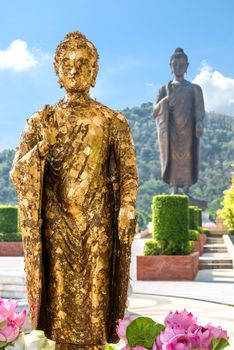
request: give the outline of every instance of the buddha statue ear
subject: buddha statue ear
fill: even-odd
[[[95,64],[92,69],[92,73],[91,71],[92,76],[91,83],[91,87],[94,87],[96,83],[96,79],[98,71],[98,66],[99,65]]]
[[[58,76],[58,83],[60,87],[61,88],[65,87],[64,86],[60,78]]]
[[[61,79],[60,72],[61,68],[61,64],[56,63],[58,64],[56,64],[54,60],[54,66],[55,72],[58,78],[58,86],[59,84],[60,88],[63,88],[64,87]]]
[[[170,65],[171,73],[172,74],[173,74],[173,70],[171,62],[170,61],[169,67]]]

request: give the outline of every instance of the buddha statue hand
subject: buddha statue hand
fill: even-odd
[[[131,207],[125,208],[121,207],[119,212],[118,225],[118,233],[121,246],[122,245],[132,246],[131,245],[134,237],[135,231],[135,226],[136,222],[135,217],[135,211],[133,207]]]
[[[55,133],[52,132],[54,131],[47,128],[44,128],[43,131],[43,140],[39,142],[39,152],[41,157],[45,157],[48,153],[51,146],[53,146],[56,142],[56,140]]]
[[[197,123],[196,121],[196,137],[199,138],[203,136],[203,123],[202,121],[198,121]]]
[[[49,143],[47,141],[43,140],[44,141],[40,141],[38,146],[38,150],[41,157],[43,158],[48,154],[49,148]]]
[[[175,97],[174,88],[171,81],[168,83],[167,90],[167,100],[170,107],[174,107],[176,105],[176,101]]]
[[[42,136],[43,138],[41,142],[40,140],[39,147],[39,152],[41,156],[41,157],[45,157],[48,153],[51,146],[52,146],[56,143],[58,131],[53,124],[53,111],[52,111],[50,106],[46,105],[43,110],[43,119],[42,117],[43,123],[43,127]]]

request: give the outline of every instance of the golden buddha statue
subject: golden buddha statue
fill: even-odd
[[[131,245],[135,231],[135,206],[137,187],[137,179],[134,146],[128,123],[123,115],[106,107],[89,97],[90,86],[94,86],[98,69],[98,53],[93,44],[80,32],[68,33],[56,49],[54,65],[61,86],[65,88],[67,93],[65,98],[52,106],[47,105],[28,120],[15,155],[11,176],[17,190],[19,201],[21,230],[24,244],[28,299],[32,324],[33,328],[44,330],[47,337],[56,341],[56,349],[70,350],[81,349],[103,349],[106,342],[117,342],[118,338],[115,332],[116,319],[123,317],[126,304],[129,272]]]

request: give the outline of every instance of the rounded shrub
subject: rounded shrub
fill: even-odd
[[[153,255],[159,255],[160,253],[160,248],[158,246],[157,242],[154,240],[149,240],[145,242],[144,249],[144,255],[148,255],[146,256]]]
[[[159,245],[160,251],[160,255],[186,255],[191,253],[192,251],[190,241],[178,242],[168,241],[170,242],[164,241],[157,241]]]
[[[189,229],[189,240],[193,241],[197,241],[199,240],[200,232],[197,230],[193,230]]]
[[[189,239],[188,226],[188,197],[184,195],[157,195],[153,197],[152,213],[153,229],[153,237],[158,240],[162,240],[169,243],[173,246],[181,246],[182,243],[187,243]]]
[[[146,241],[144,248],[144,255],[148,256],[163,255],[186,255],[191,253],[192,251],[193,246],[191,243],[192,241],[181,242],[179,243],[172,242],[168,242],[161,240],[162,241],[154,240],[148,240],[150,241]]]
[[[6,233],[17,232],[18,232],[18,207],[16,206],[7,206],[4,205],[0,206],[0,232]]]

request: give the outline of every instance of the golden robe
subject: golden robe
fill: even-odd
[[[111,110],[91,99],[88,105],[75,105],[71,108],[62,102],[52,107],[47,106],[41,111],[36,113],[29,119],[16,153],[11,176],[17,190],[19,199],[21,230],[24,243],[28,298],[33,329],[43,329],[48,337],[56,341],[58,349],[70,349],[91,348],[104,345],[106,341],[116,342],[115,326],[117,319],[123,317],[126,303],[129,275],[130,251],[135,229],[134,211],[137,188],[137,179],[134,147],[128,123],[123,115]],[[39,144],[47,128],[56,137],[56,143],[50,148],[48,156],[44,158],[40,155]],[[123,228],[123,220],[119,228],[121,214],[127,218]]]

